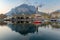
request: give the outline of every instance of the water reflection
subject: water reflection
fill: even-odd
[[[60,23],[56,22],[57,23],[51,23],[50,25],[54,28],[60,28]]]
[[[60,40],[60,24],[59,23],[39,24],[39,25],[36,25],[36,24],[12,24],[12,23],[6,23],[6,22],[3,22],[3,25],[0,23],[1,26],[0,26],[0,40]],[[52,28],[55,28],[55,29],[52,29]],[[58,27],[59,29],[57,29]],[[5,23],[6,23],[6,24]],[[4,26],[3,25],[4,25]],[[2,26],[3,26],[3,27]]]
[[[0,26],[3,26],[8,24],[5,22],[0,22]]]
[[[8,24],[9,28],[13,29],[11,30],[17,32],[23,35],[25,35],[29,33],[33,33],[37,31],[38,33],[38,30],[36,26],[32,24],[23,24],[25,25],[21,24],[15,24],[17,25],[13,24]]]

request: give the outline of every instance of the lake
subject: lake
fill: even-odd
[[[52,23],[54,24],[44,24],[40,25],[28,24],[18,24],[4,23],[0,23],[0,40],[60,40],[60,27],[59,29],[60,25],[60,24]]]

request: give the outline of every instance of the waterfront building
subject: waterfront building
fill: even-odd
[[[0,21],[4,21],[4,18],[8,17],[4,14],[0,14]]]
[[[0,19],[3,19],[7,17],[5,14],[0,14]]]

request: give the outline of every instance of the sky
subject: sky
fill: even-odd
[[[39,11],[45,12],[48,13],[52,12],[56,10],[60,10],[60,0],[0,0],[0,14],[4,13],[2,14],[4,14],[10,11],[11,9],[16,7],[22,4],[24,4],[35,5],[35,6],[38,5],[44,5],[41,7],[39,7]]]

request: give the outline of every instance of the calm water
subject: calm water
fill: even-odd
[[[53,25],[51,24],[45,25],[47,24],[43,25],[41,25],[37,26],[39,25],[27,24],[7,24],[3,23],[5,24],[2,23],[0,26],[0,40],[60,40],[60,27],[59,29],[60,25],[60,24],[56,24],[58,25],[54,24]]]

